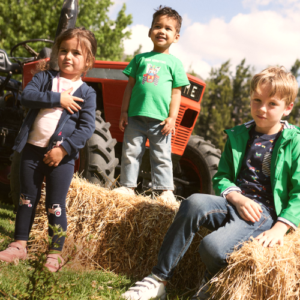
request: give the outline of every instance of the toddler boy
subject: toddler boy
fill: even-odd
[[[263,247],[271,247],[283,244],[283,237],[290,228],[297,228],[300,222],[300,130],[281,118],[288,115],[291,111],[298,92],[297,81],[293,75],[278,67],[270,67],[253,77],[251,84],[251,114],[254,120],[225,131],[229,136],[219,164],[218,170],[213,179],[214,189],[217,196],[201,194],[195,194],[183,201],[177,214],[165,237],[158,256],[158,263],[152,270],[152,274],[139,282],[122,295],[124,299],[138,300],[157,299],[164,299],[166,295],[165,286],[170,279],[177,264],[188,248],[199,227],[203,226],[214,231],[202,239],[199,249],[201,258],[206,267],[206,271],[200,289],[192,299],[209,299],[208,281],[227,265],[227,256],[253,236]]]
[[[129,77],[124,94],[119,125],[121,131],[125,130],[122,151],[120,187],[114,190],[121,193],[134,195],[134,189],[137,185],[137,179],[141,162],[145,149],[145,143],[148,137],[150,145],[150,154],[152,185],[152,189],[163,191],[160,197],[169,202],[176,201],[173,192],[173,176],[171,154],[171,132],[175,133],[175,124],[181,100],[181,86],[190,85],[180,60],[169,54],[169,48],[172,43],[178,42],[182,18],[177,12],[169,7],[160,7],[154,14],[149,36],[153,43],[153,51],[136,55],[123,72]]]

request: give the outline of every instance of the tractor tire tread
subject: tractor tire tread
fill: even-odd
[[[202,179],[202,190],[201,192],[210,194],[214,194],[212,186],[212,179],[218,169],[218,166],[221,155],[221,151],[214,146],[209,140],[205,140],[202,136],[192,135],[189,140],[186,150],[183,156],[187,156],[192,161],[194,161],[194,165],[198,170],[201,175]]]
[[[114,172],[115,168],[118,164],[118,160],[115,156],[114,146],[117,142],[116,139],[112,139],[109,129],[111,125],[107,122],[102,119],[100,111],[96,111],[95,131],[91,138],[87,142],[84,148],[80,152],[80,163],[79,172],[86,178],[91,182],[100,184],[107,183],[107,185],[114,181]]]

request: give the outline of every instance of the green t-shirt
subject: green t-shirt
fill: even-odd
[[[128,117],[139,116],[145,116],[161,120],[166,119],[169,115],[169,108],[171,99],[172,89],[178,87],[185,86],[190,84],[182,64],[180,60],[169,54],[163,54],[155,52],[149,52],[147,53],[139,54],[135,56],[123,72],[125,75],[133,77],[137,81],[132,91],[128,113]]]

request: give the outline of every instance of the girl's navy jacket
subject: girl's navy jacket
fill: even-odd
[[[53,149],[57,142],[62,142],[60,145],[65,149],[68,154],[64,158],[61,163],[68,163],[73,164],[78,157],[79,150],[84,147],[86,142],[92,135],[95,129],[96,92],[84,82],[75,92],[73,95],[84,100],[84,102],[76,102],[81,106],[81,110],[72,114],[64,109],[55,132],[50,139],[50,140],[47,150]],[[36,74],[23,91],[21,99],[21,104],[30,109],[23,123],[15,142],[13,149],[14,150],[20,153],[24,147],[28,139],[28,135],[40,109],[46,108],[61,107],[60,102],[60,93],[54,92],[51,91],[53,78],[57,77],[58,71],[44,71]]]

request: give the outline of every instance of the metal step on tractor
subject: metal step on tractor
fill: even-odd
[[[120,174],[120,166],[123,135],[118,126],[124,89],[127,83],[127,78],[122,72],[128,63],[124,62],[96,61],[93,68],[82,78],[86,83],[94,88],[97,93],[96,128],[95,132],[80,152],[80,156],[76,163],[74,172],[78,172],[85,178],[94,183],[103,183],[110,186]],[[0,49],[0,71],[7,76],[0,76],[0,182],[2,190],[10,190],[13,203],[18,203],[19,197],[19,166],[20,154],[12,151],[14,140],[20,128],[26,112],[20,105],[20,97],[22,90],[32,78],[32,73],[40,59],[50,59],[51,48],[44,48],[38,52],[27,44],[42,41],[53,45],[53,41],[44,39],[31,39],[19,43],[11,48],[9,57],[5,50]],[[212,177],[217,169],[221,153],[213,144],[196,135],[192,135],[193,130],[200,112],[200,106],[205,88],[205,82],[187,73],[190,85],[182,88],[181,104],[176,123],[176,133],[172,138],[172,153],[175,194],[182,197],[186,197],[194,193],[213,193],[212,186]],[[77,16],[78,0],[65,0],[62,9],[56,36],[64,30],[75,26]],[[147,147],[140,170],[138,190],[142,192],[151,188],[151,170],[149,158],[149,143],[147,142]],[[22,61],[14,56],[15,50],[22,45],[31,56]],[[17,74],[22,74],[22,83],[11,77]]]

